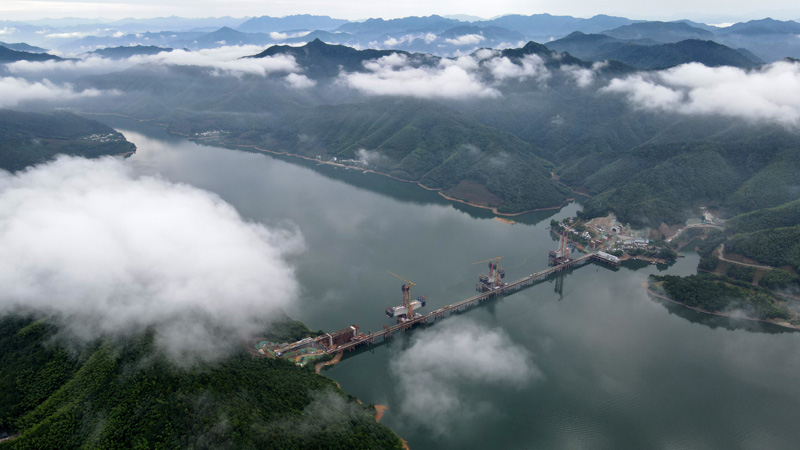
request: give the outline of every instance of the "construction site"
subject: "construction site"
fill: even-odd
[[[549,268],[523,277],[513,282],[505,282],[506,270],[499,265],[503,257],[496,257],[474,263],[479,264],[488,263],[488,273],[479,275],[476,287],[477,295],[453,303],[424,314],[418,312],[428,304],[424,296],[411,297],[411,288],[417,284],[387,270],[387,273],[402,281],[400,305],[385,307],[385,313],[388,318],[396,320],[394,324],[386,324],[378,331],[363,333],[357,325],[351,325],[339,331],[326,333],[313,338],[309,337],[292,343],[276,343],[261,341],[256,345],[258,352],[266,356],[290,359],[299,365],[304,365],[318,358],[374,344],[379,339],[390,339],[394,333],[404,332],[420,324],[429,324],[497,297],[507,295],[549,279],[565,272],[593,262],[617,269],[620,265],[620,258],[602,251],[585,253],[573,258],[571,254],[577,251],[567,240],[569,228],[560,230],[558,248],[549,252]]]

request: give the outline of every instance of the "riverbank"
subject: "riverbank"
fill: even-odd
[[[793,330],[797,330],[800,331],[800,326],[794,325],[788,322],[765,319],[759,319],[739,314],[735,314],[720,312],[713,312],[700,308],[690,306],[682,302],[673,299],[663,294],[654,291],[648,282],[643,282],[642,285],[650,296],[664,300],[683,307],[700,313],[734,319],[765,323]]]
[[[327,366],[332,366],[338,363],[342,358],[343,354],[344,353],[340,352],[335,355],[333,359],[326,361],[316,363],[314,367],[317,374],[321,374],[322,369]]]
[[[498,211],[497,207],[483,205],[460,199],[444,194],[441,188],[433,188],[418,182],[401,178],[382,172],[357,166],[353,166],[331,161],[326,161],[312,157],[289,152],[264,149],[254,144],[232,144],[219,140],[218,144],[223,147],[234,147],[249,148],[261,152],[284,156],[294,157],[318,163],[351,170],[359,170],[363,172],[378,175],[402,182],[414,184],[423,189],[436,192],[443,198],[451,202],[456,202],[476,208],[487,210],[498,216],[512,217],[535,212],[559,210],[575,200],[575,196],[568,198],[558,205],[531,209],[511,213]],[[154,118],[148,119],[142,119],[118,113],[96,113],[80,111],[76,111],[77,114],[100,116],[115,116],[137,121],[141,123],[152,122],[164,128],[168,133],[183,137],[195,143],[218,138],[198,137],[167,129],[168,125],[156,122]],[[591,197],[591,195],[577,191],[555,179],[561,185],[567,188],[574,194],[586,197]]]
[[[669,261],[661,258],[650,257],[646,256],[633,256],[625,252],[621,257],[619,257],[620,261],[636,260],[640,261],[644,261],[648,262],[652,264],[670,264],[674,262],[674,260]]]
[[[258,151],[283,156],[287,156],[299,158],[304,160],[346,169],[351,170],[358,170],[364,173],[369,173],[386,177],[397,181],[414,184],[423,189],[435,192],[446,200],[463,204],[477,208],[489,210],[495,215],[507,217],[512,217],[534,212],[558,210],[575,200],[574,198],[568,198],[558,205],[549,207],[530,209],[518,212],[510,213],[499,212],[497,208],[478,204],[449,196],[443,193],[442,189],[429,187],[421,183],[396,177],[389,174],[371,169],[366,169],[362,167],[348,165],[336,162],[323,160],[299,154],[282,151],[276,151],[261,148],[255,145],[245,144],[235,144],[235,146],[245,148],[251,148]],[[191,141],[200,140],[196,138],[188,137]]]

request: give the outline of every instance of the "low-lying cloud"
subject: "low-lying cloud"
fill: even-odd
[[[406,96],[426,98],[463,99],[500,97],[501,93],[498,87],[504,83],[516,81],[535,80],[541,87],[545,87],[552,74],[541,57],[534,54],[517,59],[500,56],[499,50],[481,49],[470,55],[464,55],[453,58],[444,58],[436,61],[413,58],[401,53],[396,53],[363,63],[367,72],[340,72],[339,82],[369,95]],[[586,74],[581,74],[579,83],[585,82]]]
[[[7,71],[16,74],[38,74],[52,72],[73,72],[83,74],[96,74],[120,71],[138,64],[172,65],[205,67],[211,69],[216,74],[238,75],[249,74],[264,76],[273,73],[290,73],[299,72],[300,68],[292,55],[277,55],[260,58],[242,58],[258,53],[264,49],[260,46],[246,45],[248,46],[228,46],[196,51],[179,50],[166,51],[153,55],[137,55],[123,59],[111,59],[90,55],[81,59],[57,61],[19,61],[7,65]]]
[[[14,174],[0,172],[0,276],[0,314],[18,310],[58,321],[69,335],[82,340],[121,336],[152,329],[157,345],[179,361],[209,360],[217,357],[231,345],[264,329],[271,320],[280,316],[296,299],[299,286],[284,257],[303,248],[302,236],[296,230],[274,229],[242,219],[234,208],[213,194],[187,185],[172,183],[158,178],[135,175],[124,161],[107,157],[96,161],[62,156],[55,161]]]
[[[421,98],[443,98],[452,99],[498,97],[500,92],[490,87],[486,86],[472,73],[456,65],[440,66],[424,66],[414,67],[405,55],[399,54],[393,54],[365,63],[366,72],[340,73],[340,81],[350,87],[371,95],[402,96],[409,96]]]
[[[476,45],[482,42],[487,38],[479,34],[466,34],[468,35],[463,35],[452,38],[445,39],[445,42],[449,44],[458,46],[471,45]]]
[[[404,44],[410,44],[416,40],[420,40],[428,44],[429,44],[436,40],[437,36],[433,33],[420,33],[416,34],[408,34],[398,37],[390,37],[383,42],[384,48],[389,48]]]
[[[502,329],[491,329],[473,321],[454,318],[423,332],[415,333],[410,346],[401,352],[390,364],[391,373],[395,379],[401,403],[399,409],[404,418],[416,426],[428,428],[437,433],[443,434],[457,422],[463,422],[489,406],[476,403],[471,393],[489,385],[502,385],[511,388],[519,388],[543,376],[531,359],[531,354],[524,348],[514,343]]]
[[[76,91],[70,84],[64,84],[58,85],[47,80],[37,81],[29,81],[22,78],[12,77],[0,77],[0,108],[11,107],[27,101],[62,101],[85,97],[94,97],[110,92],[93,89],[88,89],[81,91]]]
[[[284,78],[290,87],[297,89],[304,89],[312,87],[316,85],[316,81],[313,80],[302,74],[290,73]]]
[[[612,80],[602,91],[623,94],[635,106],[644,109],[685,114],[720,115],[761,122],[769,122],[795,127],[800,125],[800,64],[786,61],[772,63],[760,69],[748,70],[731,67],[708,67],[698,63],[687,64],[652,74],[636,74],[625,78]]]
[[[497,57],[489,59],[483,63],[490,69],[492,75],[496,80],[501,81],[508,79],[524,80],[531,78],[543,83],[550,77],[550,73],[545,66],[543,60],[538,54],[526,55],[520,59],[519,64],[514,63],[508,57]]]

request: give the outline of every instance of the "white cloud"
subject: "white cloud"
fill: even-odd
[[[297,89],[303,89],[312,87],[316,85],[316,81],[313,80],[302,74],[290,73],[284,78],[290,87]]]
[[[286,39],[306,36],[312,32],[310,31],[299,31],[294,33],[284,32],[270,32],[269,34],[272,40],[281,41]]]
[[[284,40],[288,38],[289,38],[289,34],[285,33],[275,32],[270,32],[269,34],[271,39],[276,40]]]
[[[292,269],[283,258],[288,254],[302,249],[303,243],[298,231],[277,230],[243,220],[231,206],[213,194],[200,189],[155,178],[135,176],[125,162],[111,157],[98,160],[64,157],[13,175],[0,171],[0,273],[0,311],[22,310],[59,321],[74,338],[92,339],[102,336],[123,336],[149,329],[154,332],[157,345],[179,360],[214,359],[228,346],[264,329],[268,322],[293,303],[299,288]]]
[[[439,64],[444,67],[452,66],[456,66],[461,68],[467,71],[475,71],[479,69],[479,60],[477,60],[471,56],[461,56],[456,58],[450,59],[442,59]]]
[[[474,53],[474,57],[479,61],[481,61],[495,56],[500,53],[498,50],[486,48],[483,48],[478,50]]]
[[[416,40],[423,40],[426,44],[430,44],[438,38],[434,33],[419,33],[417,34],[408,34],[398,37],[390,37],[383,42],[383,47],[395,47],[402,44],[409,44]]]
[[[622,93],[637,107],[688,114],[718,115],[740,118],[753,121],[766,121],[791,126],[800,125],[800,64],[781,61],[751,71],[730,67],[707,67],[698,63],[686,64],[651,75],[636,74],[623,79],[614,79],[601,91]]]
[[[485,85],[471,72],[451,63],[445,63],[441,65],[432,67],[413,67],[406,56],[397,53],[374,60],[365,62],[366,73],[340,73],[340,82],[350,87],[371,95],[406,96],[425,98],[440,98],[459,99],[475,97],[496,97],[500,95],[498,91]]]
[[[8,107],[15,106],[22,102],[34,100],[56,101],[67,100],[83,97],[95,97],[105,93],[112,93],[109,91],[102,91],[94,89],[89,89],[81,91],[76,91],[70,84],[57,85],[46,79],[38,82],[28,81],[22,78],[10,77],[0,77],[0,107]]]
[[[624,79],[614,79],[605,87],[601,89],[601,91],[622,93],[626,94],[629,100],[635,105],[646,109],[661,110],[678,110],[684,99],[683,93],[674,89],[659,84],[644,77],[643,75],[633,75]]]
[[[196,51],[176,50],[150,55],[136,55],[127,59],[115,60],[93,56],[89,56],[76,60],[30,62],[32,61],[19,61],[6,65],[9,72],[18,74],[29,73],[68,72],[77,72],[94,74],[115,72],[139,64],[151,64],[208,67],[217,73],[230,75],[251,74],[264,76],[276,72],[297,72],[301,70],[291,55],[278,55],[262,58],[241,58],[259,53],[264,49],[260,46],[247,45],[245,46],[228,46]]]
[[[93,33],[87,32],[63,32],[61,33],[54,33],[46,34],[45,37],[49,38],[64,39],[75,38],[75,39],[93,35]]]
[[[413,35],[406,35],[399,38],[391,37],[384,41],[383,45],[387,47],[394,47],[404,43],[410,43],[414,39]]]
[[[127,60],[116,60],[108,59],[97,56],[86,56],[80,59],[36,61],[19,61],[5,65],[7,69],[11,74],[25,75],[61,73],[78,73],[82,75],[108,73],[123,70],[136,64],[137,63]]]
[[[390,362],[390,372],[395,379],[401,404],[399,409],[402,415],[416,426],[429,428],[436,433],[444,433],[457,423],[467,422],[474,415],[488,407],[472,400],[471,392],[489,384],[518,388],[544,376],[532,362],[530,353],[524,348],[514,343],[502,329],[491,329],[470,320],[452,319],[434,328],[416,333],[412,338],[411,344]]]
[[[577,86],[583,88],[587,87],[593,83],[594,81],[595,74],[594,70],[583,68],[579,66],[573,65],[569,65],[565,66],[561,66],[561,70],[574,80]]]
[[[508,79],[513,79],[522,80],[532,78],[540,82],[546,81],[550,76],[549,70],[545,67],[543,59],[540,56],[533,54],[523,56],[518,65],[506,57],[497,57],[486,60],[483,63],[490,71],[492,75],[496,80],[501,81]]]
[[[16,28],[10,27],[2,27],[4,28],[0,28],[0,36],[14,34],[17,30]]]
[[[466,35],[462,35],[455,38],[449,39],[445,39],[445,42],[449,44],[458,46],[471,45],[476,45],[482,42],[487,38],[479,34],[468,34]]]
[[[359,159],[360,163],[366,166],[382,166],[387,164],[391,161],[388,157],[376,150],[371,151],[362,148],[357,150],[356,157]]]
[[[227,74],[239,74],[244,73],[264,76],[274,72],[296,72],[300,69],[293,57],[289,55],[278,55],[261,58],[240,58],[260,52],[264,48],[256,46],[232,46],[213,49],[205,49],[193,52],[181,50],[175,50],[171,52],[163,52],[152,56],[140,57],[144,61],[158,64],[208,67]]]

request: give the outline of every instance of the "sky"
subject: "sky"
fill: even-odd
[[[783,20],[800,19],[800,6],[785,0],[763,0],[756,2],[749,0],[678,0],[645,2],[640,0],[608,0],[604,2],[593,0],[501,0],[492,1],[418,0],[226,0],[111,0],[107,1],[75,0],[0,0],[0,18],[7,20],[25,20],[69,17],[117,19],[130,17],[143,18],[177,15],[182,17],[259,16],[282,16],[294,14],[317,14],[352,20],[374,17],[393,18],[414,15],[439,15],[465,14],[488,18],[509,14],[529,14],[545,13],[590,17],[599,13],[623,16],[636,19],[665,20],[683,18],[709,22],[724,22],[769,17]]]

